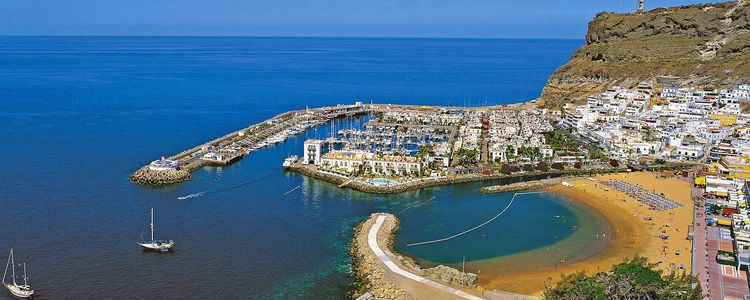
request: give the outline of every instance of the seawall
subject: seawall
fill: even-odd
[[[406,271],[445,285],[472,289],[477,287],[477,274],[469,273],[463,274],[458,270],[445,266],[440,266],[428,269],[423,269],[412,260],[395,253],[392,249],[395,237],[395,233],[399,228],[399,219],[393,215],[385,213],[374,213],[366,220],[358,225],[355,229],[350,251],[354,264],[354,271],[358,279],[353,295],[353,299],[367,293],[378,299],[420,299],[430,295],[430,287],[417,282],[395,276],[387,269],[372,251],[368,244],[368,234],[379,215],[386,217],[377,236],[377,242],[390,258]]]
[[[313,166],[302,166],[298,165],[289,169],[298,172],[306,176],[329,182],[341,186],[363,192],[373,194],[394,194],[431,187],[446,185],[483,181],[495,181],[501,186],[522,182],[534,181],[560,177],[565,176],[588,176],[596,174],[613,173],[621,172],[625,169],[619,168],[584,169],[564,170],[553,170],[545,172],[536,171],[524,173],[505,175],[507,174],[497,173],[487,175],[481,174],[470,174],[456,175],[447,177],[418,179],[393,185],[374,185],[360,179],[352,179],[347,177],[318,170]],[[484,192],[492,192],[492,190],[485,190]]]

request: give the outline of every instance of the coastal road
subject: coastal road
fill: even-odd
[[[370,248],[379,260],[387,267],[387,271],[409,280],[399,280],[403,283],[400,288],[412,293],[416,289],[423,291],[427,290],[430,294],[430,299],[461,299],[482,300],[483,298],[478,297],[451,287],[441,284],[409,272],[401,268],[389,257],[385,253],[380,247],[377,242],[377,235],[387,216],[382,215],[377,218],[375,222],[368,232],[368,244]]]

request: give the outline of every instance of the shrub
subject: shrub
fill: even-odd
[[[547,171],[549,168],[548,164],[544,162],[540,162],[534,167],[538,170],[543,171]]]
[[[582,165],[581,162],[575,162],[574,164],[574,168],[577,169],[581,169]]]
[[[534,170],[533,166],[529,164],[525,164],[521,167],[524,171],[529,172],[530,172]]]
[[[611,159],[609,163],[612,167],[618,167],[619,165],[619,161],[614,159]]]
[[[511,171],[511,166],[508,164],[506,163],[501,166],[501,173],[508,175],[509,174],[513,171]]]
[[[588,276],[585,272],[581,272],[563,276],[555,285],[545,284],[542,299],[675,299],[698,300],[703,298],[701,287],[696,276],[687,273],[671,265],[666,274],[656,263],[649,263],[647,259],[642,257],[636,257],[614,266],[609,272],[601,272]]]
[[[565,169],[564,168],[564,164],[562,163],[554,163],[550,166],[554,169],[561,170]]]

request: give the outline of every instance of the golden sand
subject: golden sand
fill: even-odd
[[[658,173],[627,173],[596,176],[594,181],[585,178],[568,180],[574,187],[554,186],[548,190],[563,195],[593,209],[603,216],[611,225],[614,235],[608,245],[601,251],[586,259],[533,270],[512,270],[499,275],[488,270],[479,276],[480,285],[487,289],[496,289],[531,295],[539,295],[543,290],[545,281],[549,278],[555,283],[562,274],[569,274],[584,270],[592,274],[600,270],[608,270],[614,265],[637,255],[644,256],[653,262],[662,262],[661,266],[666,270],[670,264],[684,267],[686,271],[690,272],[692,242],[686,238],[693,219],[692,215],[693,205],[690,192],[691,186],[689,181],[673,178],[659,178]],[[603,180],[620,180],[639,185],[647,190],[654,191],[681,203],[684,207],[663,211],[650,210],[647,206],[623,193],[597,182]],[[660,236],[664,234],[670,236],[669,240],[663,240]]]

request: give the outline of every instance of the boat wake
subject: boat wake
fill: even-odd
[[[271,175],[273,173],[269,172],[262,175],[241,183],[229,186],[214,190],[210,191],[205,191],[191,194],[183,196],[177,197],[178,200],[183,200],[191,198],[199,197],[211,194],[223,192],[232,190],[252,184],[257,182]]]
[[[298,185],[298,186],[284,193],[284,197],[285,196],[289,194],[302,187],[302,185]]]
[[[409,209],[412,208],[420,207],[430,203],[435,199],[435,196],[434,196],[429,199],[425,201],[419,202],[408,206],[401,211],[401,213],[403,213]]]
[[[204,192],[195,193],[184,196],[177,197],[178,200],[183,200],[196,197],[200,197],[204,195],[205,194],[205,190]]]

